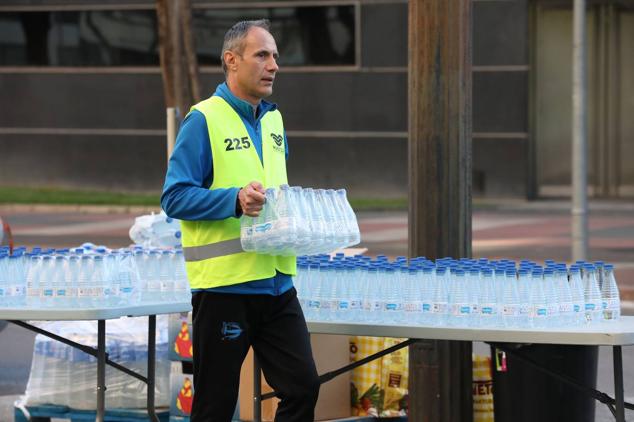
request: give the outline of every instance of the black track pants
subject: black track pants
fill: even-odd
[[[191,422],[227,422],[231,420],[237,399],[241,366],[250,346],[252,346],[267,381],[272,388],[279,393],[280,402],[276,413],[275,422],[309,422],[314,420],[314,410],[319,390],[319,381],[312,355],[308,332],[302,311],[296,296],[296,292],[294,288],[280,296],[231,294],[202,292],[195,293],[192,298],[193,312],[193,349],[194,399],[191,417]]]

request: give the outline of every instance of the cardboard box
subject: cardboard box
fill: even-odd
[[[315,410],[315,420],[325,420],[349,417],[351,413],[350,400],[350,372],[347,372],[322,385],[320,391],[319,398]],[[346,365],[350,362],[349,343],[349,336],[314,334],[310,338],[318,373],[321,374],[334,370]],[[253,421],[253,353],[251,349],[242,367],[239,399],[240,419],[244,421]],[[279,400],[275,398],[262,402],[262,421],[273,421]],[[271,388],[262,377],[262,393],[271,392]]]
[[[191,361],[193,352],[192,345],[192,312],[186,312],[184,313],[170,314],[168,322],[168,356],[171,361]]]

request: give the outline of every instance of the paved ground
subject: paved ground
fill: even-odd
[[[543,260],[549,258],[561,261],[570,261],[570,230],[569,203],[559,201],[541,202],[518,202],[492,202],[476,207],[473,213],[473,256],[478,257]],[[128,230],[134,219],[142,211],[111,208],[104,212],[97,209],[54,207],[37,208],[0,206],[0,214],[12,226],[16,245],[55,247],[75,246],[87,241],[114,247],[129,245]],[[601,202],[592,203],[590,217],[590,259],[613,262],[627,313],[634,311],[627,303],[634,304],[634,202]],[[33,336],[25,330],[11,326],[0,333],[0,422],[12,420],[11,406],[17,395],[23,391],[27,380],[32,350]],[[384,254],[392,256],[407,255],[407,215],[403,212],[386,213],[361,213],[359,217],[363,243],[359,246],[368,248],[369,255]],[[600,348],[598,389],[612,394],[611,350]],[[624,350],[626,399],[634,403],[634,365],[627,364],[634,361],[634,351]],[[597,422],[613,420],[604,405],[597,405]],[[628,415],[634,419],[634,411]]]

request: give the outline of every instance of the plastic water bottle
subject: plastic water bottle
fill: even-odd
[[[310,252],[309,246],[311,242],[311,235],[310,214],[301,187],[296,186],[291,188],[289,193],[293,207],[293,211],[295,219],[295,224],[297,232],[297,236],[296,240],[298,249],[296,252],[299,254],[306,254]]]
[[[559,301],[559,314],[562,327],[563,326],[570,326],[575,325],[575,319],[573,297],[567,277],[567,271],[565,265],[559,266],[555,269],[555,281],[556,289]]]
[[[571,293],[573,314],[573,325],[579,325],[586,322],[585,309],[585,300],[584,287],[581,275],[581,271],[580,267],[576,265],[570,266],[569,283]]]
[[[600,322],[603,318],[603,314],[601,293],[599,289],[598,283],[594,266],[591,264],[585,264],[583,267],[583,275],[582,277],[584,289],[585,309],[586,323],[593,323]]]
[[[347,281],[349,285],[350,313],[350,319],[353,321],[358,321],[361,316],[362,302],[362,291],[363,293],[361,267],[354,263],[346,267]]]
[[[42,258],[42,262],[40,282],[41,289],[40,305],[45,308],[53,307],[54,294],[55,290],[52,276],[55,272],[54,263],[55,261],[52,255],[44,255]]]
[[[519,318],[518,316],[519,327],[531,327],[531,316],[530,293],[531,279],[530,270],[527,268],[521,268],[518,272],[518,281],[517,281],[519,301]]]
[[[335,239],[336,225],[332,211],[327,202],[324,189],[317,189],[315,192],[315,208],[319,217],[321,217],[324,225],[324,231],[323,235],[324,241],[322,252],[329,252],[335,249]]]
[[[390,266],[385,269],[385,279],[384,283],[386,290],[385,300],[383,309],[384,311],[383,323],[393,324],[399,322],[402,318],[402,314],[403,304],[401,294],[401,289],[399,285],[398,280],[395,276],[396,273],[393,267]]]
[[[77,301],[80,308],[89,308],[93,306],[93,288],[92,279],[93,275],[94,259],[92,255],[82,255],[80,261],[79,266],[78,289],[78,297]]]
[[[499,309],[496,294],[495,283],[492,269],[488,268],[482,269],[482,277],[479,284],[479,298],[480,320],[479,322],[481,327],[492,327],[499,326],[501,322]],[[507,302],[502,302],[501,310],[502,315],[506,318],[507,314],[510,310]]]
[[[29,264],[27,272],[26,285],[26,306],[30,308],[40,308],[40,303],[41,290],[40,285],[40,275],[42,264],[41,256],[37,255],[32,255],[29,259]]]
[[[102,307],[107,306],[106,292],[107,294],[106,285],[106,276],[107,274],[103,255],[95,255],[93,259],[93,271],[91,279],[92,289],[92,307]]]
[[[340,189],[336,191],[336,199],[341,208],[343,212],[346,224],[347,234],[346,245],[347,247],[355,245],[360,242],[360,233],[356,216],[347,198],[347,194],[345,189]]]
[[[461,269],[451,269],[452,280],[449,292],[450,325],[455,326],[469,326],[471,322],[471,316],[472,304],[469,296],[467,282],[465,276],[465,271]]]
[[[310,295],[308,299],[308,307],[307,318],[314,321],[318,320],[321,307],[322,287],[319,278],[320,266],[316,263],[311,263],[308,267],[308,278],[307,276],[308,291]]]
[[[425,323],[425,316],[430,315],[430,308],[425,314],[423,310],[424,294],[425,289],[423,280],[419,276],[419,271],[415,268],[409,268],[403,267],[399,271],[404,284],[403,293],[404,297],[403,302],[403,323],[407,325],[421,325]],[[430,307],[431,297],[427,297],[427,306]]]
[[[176,300],[179,302],[191,302],[191,294],[187,277],[185,263],[183,253],[180,249],[175,251],[175,252],[172,256],[174,271],[174,277],[176,296]]]
[[[67,293],[66,272],[67,271],[66,258],[60,254],[54,257],[53,265],[54,269],[50,276],[52,280],[52,286],[54,290],[52,306],[58,308],[66,308],[70,306],[70,304]]]
[[[442,326],[447,323],[449,316],[449,288],[450,284],[448,281],[449,272],[446,267],[440,266],[435,267],[435,277],[432,278],[433,284],[432,313],[431,323],[435,326]]]
[[[613,265],[607,264],[603,266],[604,271],[603,274],[603,282],[601,292],[603,308],[603,319],[607,321],[615,321],[620,319],[620,297],[618,287],[614,275],[614,270]]]
[[[556,288],[554,272],[553,268],[546,268],[543,273],[543,283],[547,306],[547,326],[551,327],[561,325],[559,310],[559,299]]]
[[[501,314],[502,318],[503,327],[521,327],[520,298],[518,287],[518,281],[515,270],[510,269],[505,271],[505,276],[502,288],[502,300],[501,304],[502,310]]]
[[[539,268],[532,269],[529,289],[530,305],[530,325],[534,328],[544,328],[547,326],[548,306],[547,300],[543,288],[543,270]]]
[[[375,266],[369,268],[366,288],[364,308],[366,317],[363,319],[367,322],[380,322],[380,315],[382,307],[382,301],[380,295],[380,284],[379,269]]]

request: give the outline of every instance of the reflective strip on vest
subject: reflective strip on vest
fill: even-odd
[[[190,262],[200,261],[212,258],[243,252],[240,239],[235,239],[227,240],[201,246],[183,247],[183,250],[185,261]]]

